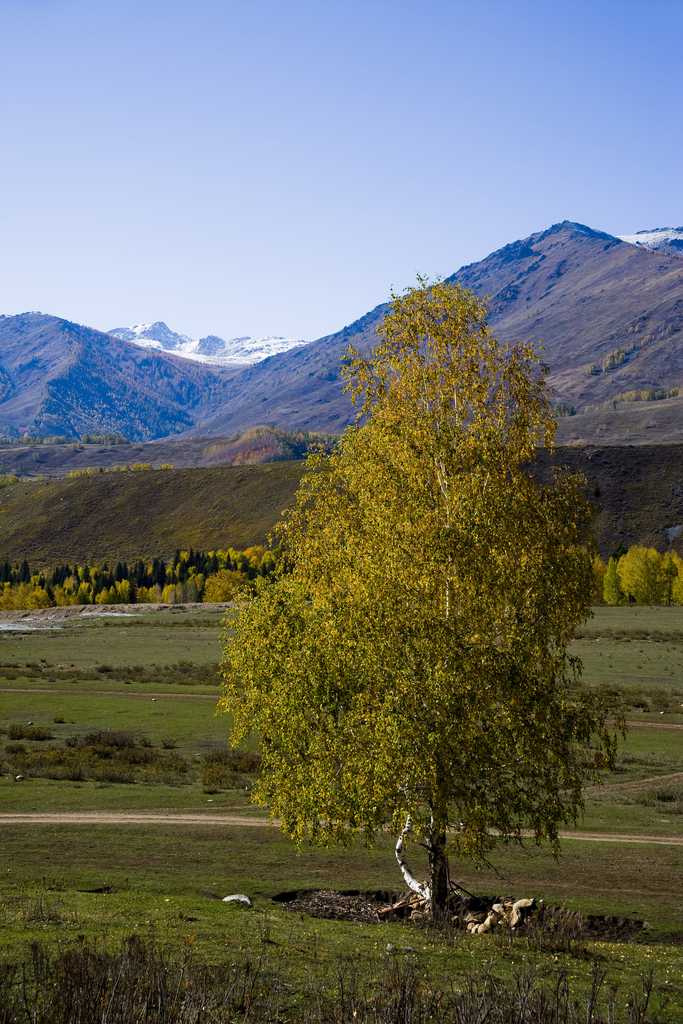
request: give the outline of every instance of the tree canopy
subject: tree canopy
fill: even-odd
[[[499,344],[488,329],[486,304],[457,284],[421,282],[395,301],[379,330],[380,342],[368,357],[351,349],[344,368],[347,389],[360,406],[358,419],[334,452],[311,456],[294,506],[276,532],[290,570],[260,581],[224,638],[224,710],[232,712],[234,744],[256,729],[262,745],[264,773],[255,795],[297,842],[348,843],[360,834],[368,842],[387,825],[398,836],[397,855],[407,882],[430,897],[434,913],[444,906],[448,889],[448,852],[482,861],[498,842],[521,841],[525,831],[558,847],[558,827],[577,818],[584,783],[612,765],[616,743],[606,724],[608,704],[573,687],[581,666],[567,651],[576,625],[591,614],[592,560],[582,541],[590,510],[580,480],[558,474],[551,486],[536,486],[526,468],[538,445],[551,445],[554,428],[544,370],[531,347]],[[422,842],[429,855],[430,882],[418,883],[407,866],[402,843],[407,836]]]

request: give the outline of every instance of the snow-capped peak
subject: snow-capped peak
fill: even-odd
[[[683,256],[683,227],[675,228],[659,228],[648,230],[643,230],[631,235],[615,236],[628,243],[650,249],[663,251]]]
[[[170,330],[164,322],[157,322],[153,323],[137,324],[129,327],[117,328],[107,332],[122,339],[146,347],[153,347],[175,352],[186,343],[191,343],[192,339],[187,336],[178,334]]]
[[[175,333],[163,322],[154,322],[109,330],[109,334],[143,347],[172,352],[176,354],[199,362],[223,365],[241,365],[258,363],[268,357],[308,343],[299,339],[289,339],[279,336],[273,336],[254,338],[247,336],[225,340],[216,335],[209,335],[196,341],[187,336]]]

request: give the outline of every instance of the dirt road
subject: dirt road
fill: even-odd
[[[70,824],[115,825],[147,824],[200,825],[220,827],[268,827],[269,821],[267,817],[211,813],[155,813],[112,811],[92,812],[36,812],[0,814],[0,825],[66,825]],[[594,842],[611,842],[637,844],[683,845],[683,836],[665,836],[577,831],[561,831],[560,838],[567,840]],[[280,825],[277,820],[273,826]]]

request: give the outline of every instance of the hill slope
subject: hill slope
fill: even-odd
[[[45,314],[29,313],[11,317],[0,317],[0,426],[49,434],[80,435],[85,432],[118,431],[133,440],[147,440],[184,431],[206,415],[225,397],[225,380],[220,369],[211,370],[168,353],[147,350],[101,332]]]
[[[125,559],[170,557],[177,548],[209,550],[246,547],[263,543],[284,508],[291,504],[304,468],[300,461],[254,466],[101,474],[93,477],[17,483],[0,490],[0,562],[28,559],[33,570],[63,563]]]
[[[48,568],[58,563],[142,558],[170,557],[176,548],[209,550],[263,543],[284,509],[292,503],[305,465],[301,461],[252,466],[103,474],[88,478],[20,482],[0,490],[0,561],[28,558],[32,568]],[[683,444],[660,445],[559,448],[553,454],[541,449],[532,470],[539,480],[546,479],[553,464],[584,474],[596,510],[594,531],[604,558],[620,544],[644,543],[664,551],[668,546],[667,529],[683,524]],[[673,548],[683,557],[683,534],[673,541]]]
[[[550,383],[557,390],[556,400],[592,410],[614,394],[637,389],[674,388],[683,382],[683,261],[678,255],[637,246],[579,224],[566,221],[500,249],[482,261],[462,268],[450,278],[472,288],[479,296],[491,295],[491,325],[502,342],[532,341],[545,344],[545,358],[551,370]],[[366,352],[377,340],[374,332],[388,308],[384,303],[347,327],[302,349],[280,355],[239,374],[228,387],[227,402],[188,435],[203,433],[223,434],[267,421],[288,428],[299,426],[317,430],[343,429],[355,416],[347,398],[342,395],[338,371],[341,355],[349,343]],[[593,362],[598,372],[610,353],[624,351],[614,369],[588,377],[587,366]]]
[[[260,426],[226,438],[166,439],[151,442],[107,444],[93,443],[24,444],[17,442],[0,446],[0,474],[15,475],[24,479],[42,477],[65,477],[74,472],[114,470],[149,464],[156,470],[167,464],[176,469],[265,463],[303,460],[310,448],[335,440],[337,435],[310,434],[286,432],[274,427]]]

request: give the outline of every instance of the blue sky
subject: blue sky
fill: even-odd
[[[340,328],[415,280],[415,273],[446,275],[507,243],[567,217],[616,234],[683,223],[682,0],[547,1],[339,0],[0,0],[0,313],[38,309],[103,329],[159,319],[191,337],[278,334],[310,340]]]

